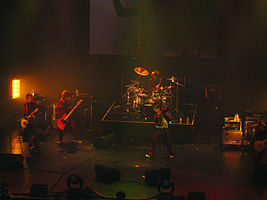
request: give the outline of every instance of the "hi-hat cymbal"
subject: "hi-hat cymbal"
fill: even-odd
[[[177,78],[173,76],[171,77],[166,80],[173,81],[177,80]]]
[[[135,67],[134,70],[138,75],[144,76],[148,76],[149,75],[149,71],[144,68],[140,67]]]

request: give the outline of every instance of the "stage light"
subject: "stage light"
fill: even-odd
[[[120,191],[116,193],[116,199],[119,200],[125,200],[126,196],[126,194],[122,191]]]
[[[67,185],[70,191],[71,190],[75,188],[77,187],[73,187],[74,185],[78,185],[79,187],[77,188],[81,189],[82,189],[83,185],[83,180],[79,175],[75,174],[71,174],[68,178],[67,181]]]
[[[16,98],[20,97],[20,80],[16,79],[12,80],[12,99],[16,99]]]

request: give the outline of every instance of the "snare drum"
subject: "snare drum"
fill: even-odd
[[[168,94],[168,91],[164,89],[165,90],[159,90],[161,89],[157,90],[156,90],[152,92],[152,98],[154,101],[158,101],[161,100],[159,101],[166,99]]]
[[[161,100],[161,91],[160,90],[156,90],[152,92],[152,99],[155,101]]]

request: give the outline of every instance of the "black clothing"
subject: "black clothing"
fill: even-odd
[[[61,98],[58,103],[57,108],[58,118],[62,118],[62,117],[65,113],[67,114],[71,111],[72,107],[72,105],[70,101],[65,101],[65,100]]]
[[[75,139],[77,138],[76,130],[76,126],[73,120],[74,119],[68,118],[70,119],[66,121],[66,126],[64,130],[60,130],[58,127],[58,134],[59,138],[58,140],[62,141],[64,134],[65,136],[65,132],[72,132],[74,140]],[[66,101],[62,98],[61,98],[58,103],[57,108],[58,115],[58,119],[62,118],[64,114],[68,114],[72,109],[72,105],[70,101]]]
[[[24,128],[23,137],[23,141],[28,142],[29,142],[29,147],[34,147],[35,149],[39,149],[39,142],[38,127],[36,121],[37,118],[38,120],[38,114],[39,108],[38,111],[33,115],[35,116],[34,118],[32,117],[28,119],[29,123],[25,129]],[[29,102],[31,103],[25,103],[24,106],[24,116],[25,118],[29,116],[32,112],[34,112],[37,107],[37,105],[33,102]]]
[[[160,82],[160,78],[158,78],[155,80],[152,78],[150,78],[149,81],[149,89],[150,91],[154,91],[156,88],[156,87]]]
[[[261,122],[260,121],[256,128],[255,135],[255,140],[262,140],[266,139],[267,127],[265,126],[263,126],[265,125]]]
[[[257,125],[254,138],[254,141],[258,140],[262,140],[266,139],[267,127],[260,121]],[[266,150],[264,149],[263,151],[259,152],[254,151],[254,164],[255,169],[259,168],[264,155],[265,155]]]
[[[25,103],[24,106],[24,117],[26,117],[32,113],[37,107],[35,103],[33,102],[29,102],[31,103]]]

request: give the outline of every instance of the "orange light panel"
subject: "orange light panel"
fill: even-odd
[[[14,99],[20,97],[20,80],[15,79],[13,80],[12,81],[12,99]]]

